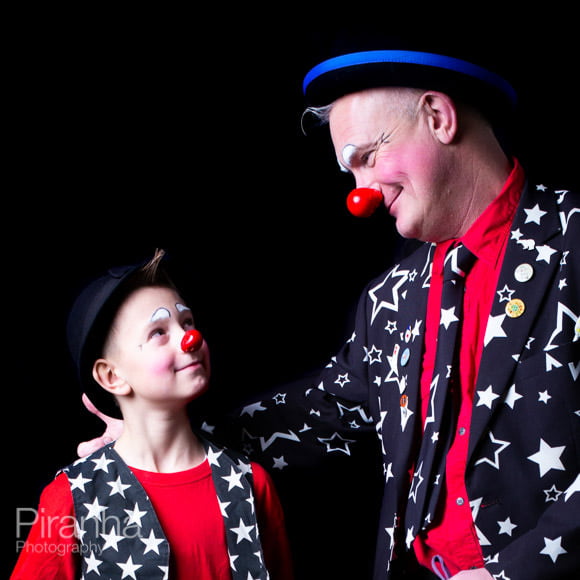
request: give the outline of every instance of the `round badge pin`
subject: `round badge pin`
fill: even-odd
[[[519,282],[524,283],[528,281],[533,277],[534,273],[533,266],[527,263],[522,263],[515,269],[514,274],[515,279]]]
[[[524,313],[525,309],[525,303],[520,299],[512,299],[506,304],[505,311],[507,315],[511,318],[515,318],[519,317]]]

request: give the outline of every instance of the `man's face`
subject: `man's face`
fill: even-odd
[[[387,89],[378,89],[347,95],[336,102],[331,112],[329,121],[331,135],[339,164],[355,177],[357,187],[370,187],[379,190],[383,194],[385,207],[395,219],[397,229],[403,237],[431,241],[440,241],[449,237],[441,231],[441,221],[445,222],[447,161],[444,148],[434,135],[420,107],[421,92],[413,90]]]

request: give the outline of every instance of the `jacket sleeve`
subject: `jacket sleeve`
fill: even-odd
[[[266,469],[292,467],[304,468],[317,465],[325,458],[349,458],[356,449],[364,447],[362,441],[371,438],[376,440],[375,427],[368,403],[367,356],[363,347],[366,333],[365,293],[359,302],[355,322],[355,330],[336,356],[332,358],[321,372],[313,373],[289,384],[282,385],[245,402],[227,416],[211,421],[214,439],[244,452],[263,465]]]

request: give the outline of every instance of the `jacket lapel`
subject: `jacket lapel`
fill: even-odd
[[[556,202],[558,198],[546,195],[540,186],[532,190],[529,182],[523,193],[512,227],[485,335],[484,345],[474,397],[469,453],[471,457],[491,418],[510,386],[514,372],[519,360],[527,348],[535,319],[542,310],[542,303],[557,271],[562,255],[561,244],[563,238],[555,236],[561,231]]]

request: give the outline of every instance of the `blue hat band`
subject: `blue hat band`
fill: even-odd
[[[431,53],[411,51],[389,50],[379,50],[353,53],[331,58],[313,67],[306,75],[303,82],[303,91],[305,95],[309,85],[315,80],[324,74],[355,66],[386,63],[418,65],[443,69],[466,75],[492,86],[506,95],[511,103],[515,104],[517,100],[517,95],[515,90],[505,79],[490,71],[481,67],[460,59]]]

